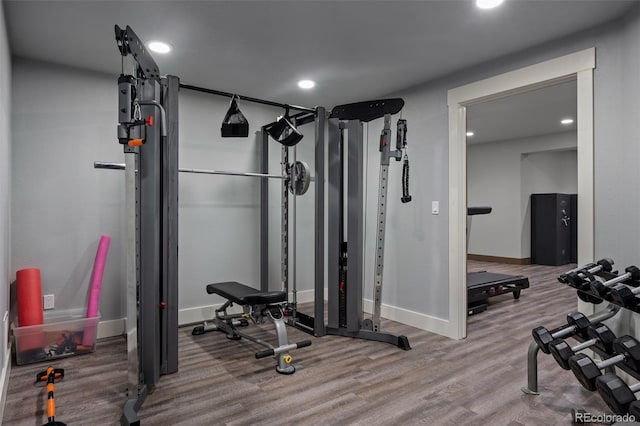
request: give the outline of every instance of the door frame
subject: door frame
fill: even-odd
[[[578,201],[579,220],[578,263],[584,264],[593,260],[594,252],[594,169],[593,122],[593,71],[595,67],[595,47],[584,50],[452,89],[448,91],[449,129],[449,325],[447,335],[455,339],[465,338],[467,330],[467,252],[466,248],[467,190],[466,113],[466,106],[518,94],[572,80],[577,80],[577,123]]]

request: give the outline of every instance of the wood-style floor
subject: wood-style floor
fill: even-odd
[[[180,357],[178,373],[162,377],[154,393],[148,396],[139,413],[142,425],[276,425],[289,424],[312,425],[390,425],[413,424],[446,425],[532,425],[571,424],[570,409],[580,406],[593,413],[608,412],[599,395],[584,390],[570,372],[560,369],[549,355],[539,354],[539,396],[524,395],[521,389],[527,380],[526,357],[532,329],[537,325],[558,326],[576,305],[575,292],[557,282],[555,277],[568,268],[486,264],[471,261],[469,269],[528,275],[531,285],[516,302],[509,294],[493,298],[487,311],[469,318],[467,339],[455,341],[390,321],[382,321],[383,330],[408,336],[412,349],[406,352],[388,344],[333,336],[313,338],[313,346],[293,352],[297,373],[288,376],[275,373],[273,359],[256,360],[253,355],[258,347],[247,341],[229,341],[219,332],[192,337],[190,327],[179,330]],[[53,366],[66,369],[65,378],[56,385],[57,420],[73,425],[118,424],[125,398],[126,375],[125,342],[122,337],[99,340],[96,353],[56,361]],[[46,422],[46,395],[44,389],[32,386],[37,372],[46,368],[46,364],[12,366],[3,421],[7,425],[41,425]],[[268,339],[270,327],[251,326],[249,332]],[[288,327],[291,342],[310,338],[307,334]],[[425,292],[431,286],[425,278]]]

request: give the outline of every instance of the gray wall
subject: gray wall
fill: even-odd
[[[182,173],[180,177],[179,243],[180,309],[186,309],[218,303],[222,300],[208,295],[204,291],[205,284],[219,281],[237,281],[259,287],[259,255],[260,219],[259,215],[260,179],[226,176],[192,175]],[[183,90],[180,95],[180,167],[238,171],[257,171],[259,156],[258,138],[253,134],[262,125],[271,122],[282,112],[276,109],[246,102],[240,102],[240,109],[250,122],[250,138],[221,138],[219,130],[229,99]],[[299,290],[313,289],[313,230],[314,204],[312,184],[306,194],[297,198],[298,266]],[[269,231],[270,289],[280,289],[281,180],[269,179],[269,208],[270,224]],[[313,154],[314,150],[313,123],[300,128],[306,137],[296,146],[298,159],[306,161],[313,173]],[[281,146],[270,139],[269,146],[269,173],[280,174]]]
[[[14,62],[13,147],[13,254],[12,271],[31,266],[41,268],[43,294],[54,293],[58,310],[85,307],[92,265],[100,233],[110,234],[112,238],[102,289],[100,308],[103,320],[119,319],[124,316],[124,274],[123,229],[124,173],[93,168],[94,160],[124,162],[123,150],[116,140],[117,76],[99,74],[17,58]],[[179,214],[179,309],[188,310],[220,302],[217,298],[207,295],[204,289],[205,284],[218,281],[236,280],[259,287],[259,180],[253,178],[184,174],[180,175]],[[253,133],[281,113],[279,109],[241,102],[240,106],[250,123],[250,139],[221,139],[219,126],[228,107],[228,99],[186,91],[180,93],[180,163],[181,167],[241,171],[258,171],[258,142]],[[298,199],[299,266],[298,275],[301,290],[313,288],[313,197],[312,190]],[[270,287],[280,289],[280,180],[270,182]],[[306,160],[313,172],[313,124],[300,128],[307,135],[298,146],[298,158]],[[280,145],[272,141],[270,145],[270,173],[280,173]]]
[[[640,170],[635,164],[640,153],[637,125],[640,108],[640,31],[639,8],[635,8],[623,20],[534,48],[451,75],[445,78],[393,94],[404,97],[406,105],[402,116],[408,119],[410,148],[413,163],[412,174],[414,201],[410,207],[389,206],[388,220],[391,225],[388,236],[383,302],[444,319],[448,318],[448,247],[448,126],[447,91],[459,86],[595,46],[597,51],[597,68],[594,75],[595,109],[595,257],[611,256],[620,266],[639,263],[640,241],[634,233],[640,228],[640,196],[636,188]],[[431,215],[431,200],[440,200],[440,215]],[[390,201],[399,198],[400,188],[391,184]],[[370,208],[367,215],[368,224],[373,224],[376,210]],[[367,283],[372,282],[372,264],[366,264]],[[375,144],[380,126],[375,125],[376,132],[370,132],[370,143]],[[399,182],[399,171],[391,169],[391,182]],[[369,183],[377,182],[377,176],[370,169]],[[367,259],[373,259],[373,246],[369,243]],[[613,208],[623,202],[625,209]]]
[[[640,242],[632,231],[640,228],[640,198],[634,184],[640,179],[637,161],[640,148],[635,124],[640,113],[640,21],[637,8],[625,20],[521,52],[394,95],[405,97],[404,118],[408,119],[414,202],[400,205],[400,165],[391,165],[389,199],[397,201],[389,206],[383,303],[444,319],[448,318],[448,130],[447,91],[452,88],[594,46],[598,49],[595,76],[595,137],[596,257],[612,256],[620,266],[639,262]],[[92,170],[91,163],[97,159],[121,161],[123,155],[115,142],[115,76],[101,76],[39,63],[16,61],[14,68],[13,206],[12,271],[29,265],[43,268],[45,291],[55,292],[59,303],[85,305],[87,279],[100,232],[121,235],[122,179],[119,173]],[[208,304],[202,297],[202,283],[234,277],[250,280],[257,279],[257,262],[254,235],[255,199],[247,195],[257,191],[253,183],[212,182],[193,183],[182,193],[181,238],[198,240],[198,247],[181,246],[181,259],[191,262],[186,252],[199,261],[181,266],[181,307]],[[202,137],[217,134],[221,113],[215,112],[205,120],[213,122],[211,130],[181,113],[181,143],[194,144],[192,153],[181,151],[182,165],[201,159],[213,168],[222,157],[226,168],[248,167],[256,163],[253,149],[224,143],[224,149],[207,147]],[[372,296],[377,181],[379,158],[376,148],[381,126],[380,120],[368,124],[367,215],[365,279],[365,298]],[[110,254],[101,308],[105,318],[122,317],[122,253],[115,249]],[[272,208],[272,235],[279,229],[278,200]],[[440,215],[431,215],[431,200],[440,200]],[[225,217],[240,219],[233,223],[217,224],[224,210]],[[272,249],[272,264],[277,264],[279,248]],[[271,170],[277,170],[277,155],[273,154]],[[209,102],[193,96],[193,105]],[[194,107],[193,118],[205,113]],[[278,275],[272,271],[269,278],[277,281]],[[612,208],[624,201],[625,209]],[[211,229],[201,222],[211,219]],[[252,258],[244,263],[236,257]],[[305,218],[310,229],[312,216]],[[310,245],[311,238],[300,239]]]
[[[12,172],[13,180],[12,203],[12,271],[30,267],[41,268],[43,294],[54,294],[57,310],[85,307],[90,276],[100,234],[109,234],[112,238],[101,292],[100,309],[103,319],[121,318],[124,312],[121,306],[124,296],[121,285],[124,278],[124,260],[120,248],[123,229],[123,173],[93,169],[93,160],[108,160],[123,161],[121,150],[114,138],[116,94],[113,83],[105,77],[82,71],[41,63],[15,60],[13,66],[13,82],[14,88],[13,109]]]
[[[405,204],[400,203],[401,191],[402,162],[391,161],[389,176],[385,244],[385,253],[382,303],[441,318],[447,318],[448,294],[448,265],[446,261],[448,238],[446,196],[448,189],[447,185],[448,139],[446,127],[438,132],[438,123],[447,107],[429,91],[422,90],[419,94],[403,94],[406,106],[401,116],[408,120],[407,140],[410,159],[410,192],[413,198],[412,202]],[[365,281],[364,298],[372,300],[373,296],[377,202],[378,198],[380,154],[378,150],[380,133],[383,126],[382,118],[366,124],[368,135],[366,175],[365,241],[364,277]],[[431,200],[440,200],[440,216],[431,216]],[[396,117],[392,117],[392,128],[395,140]]]
[[[0,279],[3,283],[0,293],[0,315],[4,318],[5,313],[8,309],[9,293],[9,286],[14,278],[11,266],[11,209],[11,164],[10,123],[11,111],[10,107],[11,101],[11,60],[7,37],[3,7],[0,3]],[[0,322],[0,370],[5,364],[5,357],[7,345],[6,323]]]
[[[531,193],[550,192],[577,193],[576,133],[572,131],[549,135],[538,136],[520,139],[467,145],[467,159],[468,205],[473,206],[489,206],[493,208],[491,214],[473,217],[470,235],[468,253],[522,259],[530,256],[530,232],[529,197]]]

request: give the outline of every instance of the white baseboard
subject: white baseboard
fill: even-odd
[[[314,290],[306,290],[302,291],[298,291],[297,294],[297,303],[304,303],[313,302],[314,300]],[[294,298],[291,292],[289,294],[289,298],[288,300],[290,301]],[[327,289],[325,288],[324,296],[326,301],[327,293]]]
[[[223,304],[217,304],[215,305],[210,305],[192,308],[180,309],[178,313],[178,324],[181,325],[191,324],[213,319],[215,315],[215,309],[219,308]],[[229,311],[230,312],[240,312],[241,310],[234,305]]]
[[[179,310],[178,315],[178,320],[179,326],[196,323],[212,319],[215,315],[215,309],[219,308],[223,303],[203,306],[192,308],[188,308]],[[314,299],[314,290],[305,290],[303,291],[298,291],[297,296],[297,303],[303,303],[312,302]],[[229,313],[241,312],[241,308],[235,305],[229,309]],[[290,292],[289,296],[289,300],[292,300],[292,295]]]
[[[0,373],[0,424],[2,423],[2,419],[4,414],[4,407],[5,407],[7,391],[8,387],[11,368],[11,347],[10,345],[6,352],[4,358],[4,364]]]
[[[97,338],[103,338],[124,335],[125,331],[126,318],[121,318],[121,319],[101,321],[98,323],[97,332]]]
[[[450,321],[416,312],[406,309],[388,305],[382,303],[381,312],[382,317],[424,330],[452,338]],[[215,309],[220,307],[222,303],[183,309],[178,311],[178,321],[179,325],[184,325],[196,323],[212,319],[215,314]],[[101,338],[124,335],[125,331],[125,326],[126,322],[124,318],[115,320],[101,321],[98,325],[98,338]],[[297,293],[297,303],[303,303],[314,302],[314,290],[304,290]],[[373,309],[373,301],[369,299],[364,299],[363,304],[364,312],[371,313]],[[241,308],[235,305],[229,312],[240,312]],[[327,290],[325,287],[325,301],[326,299]],[[288,300],[292,299],[291,293]]]
[[[388,319],[423,330],[452,338],[450,321],[416,312],[406,309],[388,305],[382,303],[381,310],[381,316]],[[364,299],[363,308],[365,312],[372,313],[373,309],[373,301],[369,299]]]

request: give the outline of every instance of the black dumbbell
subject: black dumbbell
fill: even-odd
[[[633,401],[629,406],[629,414],[633,415],[636,419],[640,419],[640,401]]]
[[[569,283],[574,284],[580,284],[588,274],[595,274],[601,271],[612,272],[614,261],[608,258],[603,258],[596,262],[596,264],[592,263],[571,270],[559,276],[558,281],[565,284]],[[584,273],[586,270],[587,274]]]
[[[629,407],[632,402],[637,400],[634,394],[640,390],[640,382],[630,386],[626,383],[618,376],[612,373],[606,373],[596,379],[596,386],[599,393],[609,408],[615,413],[621,415],[625,414],[629,411]]]
[[[542,326],[537,327],[532,330],[532,335],[534,340],[542,351],[547,354],[550,354],[549,345],[554,339],[568,337],[577,334],[583,337],[586,337],[586,331],[591,323],[589,319],[585,315],[580,312],[575,312],[567,315],[567,325],[550,331],[546,328]]]
[[[610,292],[613,302],[621,305],[625,307],[632,307],[637,305],[639,301],[636,295],[640,294],[640,288],[632,288],[625,285],[621,285],[610,289]],[[628,278],[619,282],[625,281],[630,279],[635,280],[640,280],[640,269],[634,266],[630,266],[625,269],[626,273],[617,278],[627,275]]]
[[[600,370],[623,362],[636,371],[640,371],[640,341],[630,336],[626,335],[615,339],[613,346],[613,351],[616,355],[597,363],[592,359],[586,355],[581,353],[573,356],[569,359],[569,367],[583,387],[591,391],[596,391],[596,378],[602,375]]]
[[[599,323],[588,326],[587,336],[591,338],[571,348],[566,341],[561,339],[556,339],[548,345],[550,352],[556,361],[563,369],[568,370],[570,369],[568,362],[571,357],[577,352],[594,346],[608,354],[612,353],[613,349],[613,343],[616,338],[615,334],[605,325]]]
[[[597,304],[602,303],[604,297],[600,293],[597,287],[595,291],[590,284],[595,283],[596,287],[599,282],[593,274],[603,271],[610,272],[612,271],[613,260],[607,259],[601,259],[599,262],[600,264],[589,269],[584,269],[567,274],[567,283],[578,290],[577,294],[580,299],[588,303]]]
[[[600,297],[606,297],[608,293],[612,292],[614,287],[618,284],[631,280],[640,280],[640,269],[635,266],[630,266],[625,269],[625,273],[604,282],[593,279],[589,284],[589,291],[593,294]],[[635,299],[634,295],[624,295],[625,300],[630,303]],[[623,300],[616,301],[614,297],[614,293],[611,293],[612,298],[618,303],[622,303]]]
[[[561,283],[565,284],[569,284],[569,275],[575,279],[579,277],[578,273],[585,270],[592,274],[598,272],[600,269],[599,265],[594,263],[590,263],[583,266],[575,268],[564,273],[558,276],[557,280]],[[599,268],[593,272],[590,271],[595,268]]]

